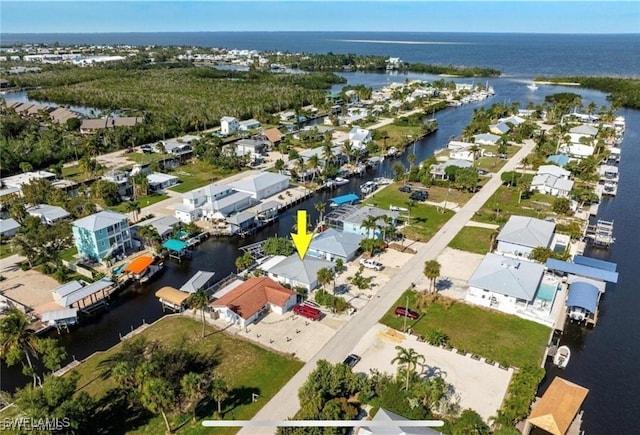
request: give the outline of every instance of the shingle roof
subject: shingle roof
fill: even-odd
[[[284,136],[280,131],[279,129],[275,128],[271,128],[266,130],[262,133],[269,141],[273,143],[281,141]]]
[[[213,307],[227,307],[236,313],[245,320],[254,315],[268,303],[279,306],[283,306],[295,293],[267,277],[261,277],[259,278],[251,278],[210,304]]]
[[[328,261],[307,256],[304,259],[304,261],[300,259],[297,253],[288,257],[271,268],[266,272],[305,284],[310,285],[317,281],[317,271],[323,268],[333,268],[334,264]]]
[[[102,211],[97,213],[75,221],[73,224],[76,227],[85,229],[94,232],[101,229],[106,228],[119,222],[127,220],[127,216],[123,214],[111,211]]]
[[[513,297],[529,301],[533,300],[544,272],[544,265],[540,264],[489,253],[484,258],[471,277],[468,282],[470,286]]]
[[[497,240],[505,242],[512,243],[532,248],[539,247],[548,247],[553,235],[555,228],[555,223],[542,220],[530,217],[520,216],[511,216],[509,220],[505,225],[498,235]]]

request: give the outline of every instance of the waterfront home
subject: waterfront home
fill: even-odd
[[[479,154],[481,158],[485,151],[481,149],[477,151],[470,147],[471,148],[465,148],[454,150],[449,153],[450,160],[461,160],[465,161],[474,162]]]
[[[469,289],[465,298],[467,302],[526,318],[530,318],[523,313],[530,307],[543,308],[546,313],[550,312],[550,303],[553,304],[554,292],[549,297],[543,295],[540,302],[534,304],[539,289],[544,293],[545,286],[541,287],[542,280],[545,269],[544,265],[537,263],[491,253],[487,253],[468,281]],[[545,307],[543,301],[548,302]]]
[[[216,293],[217,299],[209,304],[215,318],[220,318],[230,324],[235,324],[243,328],[258,321],[265,315],[271,311],[281,316],[296,304],[297,294],[271,279],[267,277],[254,277],[230,289],[222,288]]]
[[[49,181],[53,181],[56,177],[56,174],[46,171],[33,171],[29,172],[26,172],[7,177],[1,178],[0,183],[2,185],[2,189],[9,189],[14,188],[16,189],[14,193],[19,193],[21,196],[21,189],[24,184],[29,184],[32,180],[39,179],[44,179]]]
[[[598,128],[595,127],[590,125],[582,124],[584,125],[577,126],[570,129],[569,132],[571,134],[575,134],[583,136],[590,136],[594,137],[596,136],[598,132]]]
[[[454,140],[450,140],[447,145],[447,149],[454,150],[462,149],[471,147],[475,145],[474,143],[461,141]]]
[[[256,214],[246,211],[244,211],[228,216],[225,221],[229,224],[229,234],[239,234],[243,235],[251,231],[255,228],[256,222]]]
[[[388,233],[391,228],[396,228],[399,211],[389,210],[384,210],[377,207],[369,206],[360,207],[349,205],[344,205],[327,215],[326,220],[327,224],[331,227],[344,232],[361,235],[367,238],[375,238],[382,239],[384,234]],[[376,222],[377,226],[374,228],[367,228],[362,224],[369,216],[373,216],[379,219]],[[384,216],[390,218],[390,222],[388,225],[382,218]]]
[[[480,145],[496,145],[498,141],[499,141],[501,137],[497,135],[489,133],[484,133],[480,134],[477,134],[473,136],[474,142],[475,144]]]
[[[176,227],[180,224],[180,220],[173,216],[159,216],[140,222],[131,227],[131,234],[134,239],[139,239],[138,234],[140,227],[147,226],[151,226],[156,230],[163,241],[171,237],[174,232]]]
[[[354,126],[348,133],[348,138],[351,143],[352,147],[356,149],[364,149],[368,143],[372,140],[371,132],[369,130],[362,128],[358,126]]]
[[[191,294],[196,292],[200,289],[202,289],[206,292],[210,290],[213,286],[215,284],[214,281],[215,272],[203,271],[197,271],[180,289],[180,291],[185,292]]]
[[[309,256],[305,256],[302,261],[297,253],[288,257],[280,256],[275,256],[261,265],[261,269],[271,278],[283,284],[289,285],[293,288],[303,288],[310,292],[319,286],[317,279],[318,270],[325,268],[333,269],[334,264],[329,261]]]
[[[179,157],[185,157],[192,154],[193,150],[192,146],[188,143],[183,142],[179,140],[163,140],[165,141],[160,141],[160,145],[156,144],[152,149],[156,153],[163,153]]]
[[[160,192],[171,186],[175,185],[179,182],[179,178],[176,176],[155,172],[154,172],[146,176],[148,183],[150,192]]]
[[[83,117],[81,115],[68,109],[61,107],[59,107],[54,109],[54,110],[50,112],[49,117],[53,122],[60,124],[65,124],[67,120],[72,118],[79,119]]]
[[[230,214],[238,212],[250,207],[253,203],[251,195],[244,192],[239,192],[227,185],[213,183],[202,188],[193,190],[184,194],[182,198],[182,203],[175,206],[175,217],[182,222],[187,223],[193,222],[201,219],[210,220],[221,219]]]
[[[12,218],[6,219],[0,219],[0,237],[5,238],[10,238],[14,236],[18,231],[20,227],[20,224]]]
[[[330,261],[334,261],[337,259],[341,259],[345,262],[353,260],[357,255],[360,249],[360,243],[365,237],[364,235],[339,231],[333,228],[331,228],[313,237],[309,247],[308,255],[319,258],[323,258]]]
[[[248,119],[250,120],[241,121],[239,122],[238,129],[240,131],[247,131],[255,129],[260,128],[261,124],[260,122],[254,119]]]
[[[257,174],[246,177],[238,181],[231,183],[230,186],[239,192],[243,192],[248,194],[255,200],[261,200],[281,192],[287,189],[289,185],[289,176],[268,172],[262,172]]]
[[[280,144],[285,136],[279,129],[274,127],[269,129],[264,130],[263,132],[256,136],[256,138],[267,142],[273,148]]]
[[[235,151],[236,155],[240,156],[249,155],[263,155],[269,145],[266,141],[253,139],[240,139],[231,146],[235,146]]]
[[[537,174],[534,177],[531,183],[531,191],[536,191],[558,197],[565,198],[569,196],[569,194],[573,187],[574,182],[568,179],[572,173],[558,166],[552,165],[543,165],[538,168]]]
[[[499,119],[499,123],[508,123],[517,126],[524,123],[525,121],[526,120],[516,115],[511,115],[511,116]]]
[[[295,111],[285,111],[280,113],[279,112],[279,117],[280,121],[285,122],[289,121],[294,120],[296,115]]]
[[[47,225],[51,225],[60,220],[67,219],[71,214],[61,207],[57,206],[53,206],[46,204],[41,204],[28,208],[25,211],[30,215],[39,218],[41,222]]]
[[[580,429],[582,417],[581,407],[589,391],[588,389],[559,377],[555,377],[541,398],[533,403],[531,411],[527,419],[522,434],[527,435],[533,433],[537,433],[534,428],[538,428],[547,433],[554,435],[564,435],[570,433],[574,434],[582,433]]]
[[[143,122],[143,117],[109,117],[102,119],[86,119],[82,121],[80,128],[80,134],[90,134],[102,129],[112,129],[118,127],[131,127]]]
[[[114,183],[118,186],[118,193],[121,198],[131,196],[133,193],[133,187],[130,181],[129,175],[127,172],[115,169],[112,169],[101,176],[101,179]],[[139,172],[143,169],[139,166],[137,171]]]
[[[503,122],[498,122],[500,123],[490,125],[489,128],[490,133],[492,133],[498,135],[503,135],[509,132],[511,128],[510,126]]]
[[[500,232],[497,237],[497,252],[515,256],[528,258],[532,250],[537,247],[547,248],[551,246],[555,230],[555,223],[530,217],[520,216],[511,216]]]
[[[239,121],[236,117],[225,116],[220,119],[220,133],[226,136],[233,134],[238,130],[239,126]]]
[[[80,257],[88,258],[97,262],[108,256],[114,256],[123,254],[132,247],[132,241],[131,239],[127,215],[111,211],[102,211],[73,222],[72,227],[73,235],[76,248]]]
[[[473,167],[473,163],[467,160],[451,159],[444,162],[432,165],[429,171],[432,178],[444,180],[446,177],[446,168],[450,166],[455,166],[461,168],[468,168]]]

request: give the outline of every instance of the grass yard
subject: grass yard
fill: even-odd
[[[400,212],[400,219],[410,224],[403,229],[403,234],[410,239],[420,241],[428,241],[448,220],[454,213],[449,210],[443,212],[437,207],[412,201],[414,204],[410,207],[409,193],[403,193],[398,190],[398,184],[394,183],[389,186],[365,201],[365,203],[371,205],[387,210],[394,206],[410,209],[408,212]]]
[[[381,127],[378,129],[378,133],[382,132],[386,132],[388,136],[386,143],[386,148],[395,147],[400,147],[412,142],[412,138],[416,138],[421,134],[423,130],[422,126],[401,126],[390,124]],[[384,144],[384,139],[377,139],[377,143],[381,149]]]
[[[470,352],[501,363],[506,366],[521,367],[527,364],[540,365],[551,330],[542,325],[510,315],[505,314],[447,299],[442,298],[429,304],[425,310],[420,310],[423,314],[418,320],[407,324],[416,334],[425,335],[430,330],[439,329],[449,337],[449,344],[455,348]],[[408,290],[383,317],[380,322],[396,329],[402,329],[404,319],[394,315],[395,306],[405,306],[406,298],[409,295],[409,306],[415,309],[417,294]]]
[[[463,191],[457,189],[438,186],[432,186],[428,188],[429,197],[428,200],[434,202],[442,202],[446,201],[452,203],[456,203],[460,206],[464,205],[473,195],[472,193]],[[399,186],[402,184],[398,184],[398,188]]]
[[[207,327],[207,337],[201,339],[201,322],[182,316],[173,316],[164,318],[138,335],[146,337],[149,341],[158,340],[168,346],[177,346],[183,341],[220,360],[215,370],[228,384],[230,391],[229,398],[223,404],[224,419],[250,420],[255,414],[303,365],[300,361],[277,354],[246,341],[233,337],[211,327]],[[120,344],[113,348],[92,358],[72,370],[80,373],[79,390],[87,392],[95,398],[100,398],[116,386],[113,379],[100,379],[100,363],[120,349]],[[149,434],[164,433],[166,429],[161,415],[151,418],[142,425],[135,427],[120,427],[122,433]],[[192,434],[210,433],[211,431],[191,421],[190,416],[173,415],[169,416],[173,428],[186,421],[176,433]],[[199,419],[212,418],[217,408],[216,402],[197,407]],[[239,428],[220,428],[215,431],[216,434],[235,434]],[[253,404],[252,393],[259,393],[259,399]]]
[[[230,175],[237,173],[236,171],[222,169],[205,162],[197,161],[180,166],[171,174],[180,177],[180,184],[168,188],[176,192],[183,193],[205,186]]]
[[[169,196],[165,194],[154,193],[149,195],[138,197],[136,200],[141,208],[146,207],[169,198]],[[112,207],[106,207],[101,199],[96,201],[96,202],[105,208],[118,212],[123,213],[128,213],[127,208],[127,203],[128,202],[124,201],[117,205]]]
[[[17,252],[13,247],[10,241],[0,243],[0,259],[8,257],[17,253]]]
[[[552,210],[553,203],[556,197],[536,192],[530,194],[529,198],[523,198],[518,204],[519,198],[519,194],[517,189],[513,189],[506,186],[500,186],[492,196],[481,208],[473,219],[480,222],[501,224],[506,222],[511,215],[518,215],[534,217],[541,219],[548,217],[555,217],[556,215]]]
[[[454,238],[449,245],[449,247],[456,249],[474,253],[483,254],[490,252],[490,246],[493,233],[494,234],[495,230],[487,228],[465,226],[461,230]]]
[[[154,162],[159,162],[165,160],[171,160],[174,158],[169,155],[160,153],[150,153],[130,152],[123,155],[129,160],[137,164],[145,165]]]

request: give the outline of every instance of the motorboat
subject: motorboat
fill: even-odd
[[[532,91],[534,91],[538,89],[538,86],[534,83],[536,82],[533,82],[528,85],[527,84],[527,88],[531,90]]]
[[[571,354],[570,350],[567,346],[563,345],[563,346],[558,347],[553,359],[554,365],[559,368],[565,368],[568,364]]]
[[[377,188],[377,184],[373,181],[369,181],[360,186],[360,188],[361,192],[365,195],[372,193]]]
[[[333,180],[336,186],[339,186],[347,184],[349,181],[348,179],[341,177],[337,177]]]

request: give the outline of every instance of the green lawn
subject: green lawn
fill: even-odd
[[[485,228],[465,226],[461,230],[454,238],[448,246],[452,248],[479,254],[485,254],[490,252],[491,237],[495,230]]]
[[[136,200],[141,208],[151,205],[169,198],[169,196],[165,194],[154,193],[149,195],[139,197]],[[97,203],[106,208],[122,213],[127,213],[127,202],[122,202],[116,206],[108,207],[105,206],[103,200],[97,200]]]
[[[185,341],[202,351],[218,358],[220,362],[215,371],[225,379],[231,391],[235,390],[236,404],[223,403],[224,419],[250,420],[260,408],[265,405],[303,365],[300,361],[270,351],[210,327],[207,328],[207,335],[204,340],[200,337],[201,323],[186,317],[174,316],[163,319],[140,334],[150,341],[157,340],[169,346],[175,346]],[[90,359],[73,370],[80,373],[79,390],[85,391],[95,398],[101,397],[116,385],[112,379],[101,380],[99,365],[101,361],[114,354],[120,349],[120,344],[115,347]],[[133,427],[122,427],[122,432],[142,434],[156,434],[165,432],[165,426],[161,416],[149,419],[143,426]],[[187,423],[179,429],[178,433],[191,434],[212,433],[197,423],[192,423],[190,417]],[[218,404],[212,404],[199,410],[199,419],[212,418]],[[171,415],[172,427],[186,420],[185,416]],[[237,428],[216,429],[215,434],[229,434],[237,432]],[[253,404],[250,395],[255,392],[259,394],[259,399]]]
[[[422,126],[401,126],[390,124],[381,127],[377,129],[379,133],[382,132],[387,132],[388,137],[386,141],[386,148],[393,147],[391,146],[400,147],[412,142],[413,138],[417,138],[421,134],[423,130]],[[377,142],[379,147],[384,147],[384,139],[378,139]]]
[[[73,246],[61,252],[60,257],[62,260],[73,261],[75,257],[75,256],[78,252],[76,247],[74,246]]]
[[[523,198],[518,204],[519,198],[519,193],[517,189],[501,185],[488,201],[483,205],[473,219],[480,222],[501,224],[506,222],[511,215],[518,215],[534,217],[541,219],[551,216],[552,218],[556,215],[552,210],[552,206],[556,197],[536,192],[530,194],[529,198]]]
[[[451,346],[501,363],[506,366],[521,367],[527,364],[540,365],[551,330],[544,326],[528,320],[455,301],[445,300],[452,302],[449,307],[441,299],[430,304],[419,319],[406,325],[419,335],[426,335],[428,330],[439,329],[447,335]],[[408,290],[383,317],[380,322],[396,329],[402,329],[404,319],[396,317],[393,312],[396,306],[405,306],[406,298],[409,295],[409,306],[415,308],[416,300],[416,293]]]
[[[158,162],[167,159],[171,159],[173,158],[166,154],[156,153],[148,153],[130,152],[123,155],[128,159],[137,164],[145,165],[154,162]]]
[[[171,187],[170,190],[182,193],[210,184],[218,180],[233,174],[237,173],[237,171],[222,169],[205,162],[199,161],[195,161],[181,166],[170,174],[180,177],[181,183]]]
[[[404,234],[409,239],[420,241],[428,241],[448,220],[454,213],[449,210],[443,212],[437,207],[432,206],[413,201],[414,204],[410,207],[409,202],[409,197],[410,193],[403,193],[398,190],[398,184],[394,183],[364,202],[388,211],[392,205],[395,206],[410,209],[408,212],[400,212],[400,219],[410,224],[402,230]]]
[[[1,243],[0,244],[0,259],[8,257],[17,253],[13,248],[13,247],[10,242],[3,243],[5,242]]]
[[[448,201],[446,202],[456,203],[460,206],[464,205],[473,195],[472,193],[463,191],[453,188],[448,189],[447,187],[437,186],[430,186],[428,189],[429,196],[428,200],[434,202],[441,202]],[[399,183],[398,187],[403,183]]]

